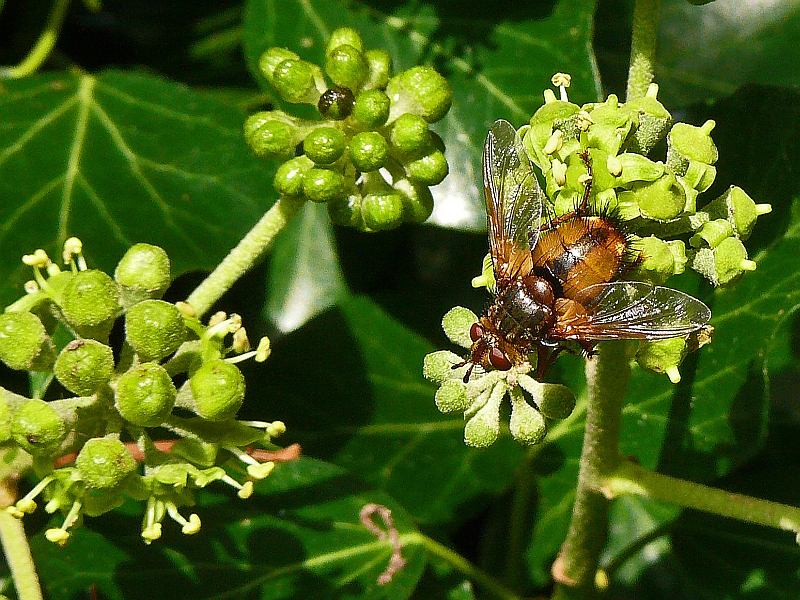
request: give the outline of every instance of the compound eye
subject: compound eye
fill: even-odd
[[[484,328],[480,324],[476,322],[477,323],[473,323],[470,329],[470,339],[474,342],[480,339],[484,336]]]
[[[509,370],[512,366],[510,361],[503,351],[497,348],[492,348],[489,354],[489,361],[493,367],[497,369],[502,371]]]

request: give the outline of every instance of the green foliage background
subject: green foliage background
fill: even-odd
[[[449,545],[499,579],[512,582],[525,594],[547,593],[549,568],[566,531],[576,479],[584,403],[581,360],[563,357],[551,376],[569,384],[580,398],[575,415],[552,429],[545,444],[526,453],[506,435],[488,451],[465,448],[461,416],[441,416],[433,405],[433,387],[420,376],[423,355],[447,344],[438,324],[443,313],[457,303],[479,311],[486,298],[469,286],[486,250],[479,164],[484,132],[497,117],[521,126],[542,101],[542,91],[556,71],[572,73],[571,100],[581,103],[624,91],[632,8],[626,2],[575,0],[541,2],[252,0],[238,3],[107,3],[97,14],[75,3],[46,72],[20,81],[0,81],[0,295],[3,305],[20,295],[27,274],[18,257],[40,246],[56,257],[65,238],[76,234],[84,240],[89,264],[111,270],[127,246],[141,240],[165,247],[181,276],[171,297],[180,300],[276,200],[270,184],[276,166],[253,158],[240,133],[247,113],[276,102],[253,68],[261,51],[272,45],[291,47],[305,58],[319,61],[327,34],[342,24],[359,28],[368,46],[389,49],[399,69],[421,62],[433,64],[452,82],[455,108],[436,128],[446,143],[452,175],[435,190],[438,205],[431,224],[370,236],[330,227],[323,207],[308,205],[279,240],[268,261],[234,288],[219,307],[242,314],[252,337],[270,333],[276,350],[265,366],[248,366],[248,416],[284,420],[290,429],[281,442],[301,442],[307,459],[279,466],[247,503],[220,489],[203,496],[201,534],[187,539],[166,527],[164,539],[149,547],[140,541],[138,506],[87,523],[64,551],[34,535],[34,554],[49,598],[76,598],[93,583],[106,598],[483,598],[452,566],[427,554],[419,531]],[[656,76],[662,101],[679,119],[698,125],[713,118],[720,157],[716,192],[734,183],[775,210],[760,220],[748,247],[759,268],[733,288],[718,293],[690,276],[676,283],[713,307],[716,341],[683,364],[681,384],[635,370],[625,413],[622,450],[649,468],[798,506],[799,361],[800,225],[798,212],[800,135],[800,6],[795,2],[749,4],[722,0],[697,8],[684,0],[663,0]],[[670,506],[628,499],[616,503],[605,562],[613,576],[610,598],[794,598],[800,596],[800,555],[790,535],[676,510]],[[49,6],[37,0],[7,0],[0,15],[0,63],[20,61],[39,33]],[[409,563],[387,587],[375,585],[392,552],[358,524],[358,510],[372,500],[392,507]],[[25,520],[32,533],[44,528],[43,515]],[[3,371],[3,386],[25,385]]]

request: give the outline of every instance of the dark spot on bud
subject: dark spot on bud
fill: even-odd
[[[85,340],[75,339],[68,343],[66,347],[66,350],[71,351],[78,350],[76,349],[83,347],[85,344]]]
[[[33,435],[28,435],[27,438],[28,443],[32,445],[38,444],[39,440],[37,436]]]
[[[355,101],[353,93],[349,88],[343,87],[332,87],[325,91],[320,98],[318,105],[318,110],[323,117],[339,120],[344,119],[351,114]]]

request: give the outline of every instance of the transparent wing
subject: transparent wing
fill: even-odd
[[[711,318],[711,311],[704,303],[689,295],[673,289],[655,286],[642,282],[611,282],[588,287],[575,299],[587,309],[588,315],[576,320],[573,324],[565,324],[566,339],[601,340],[630,339],[656,340],[685,336],[704,327]]]
[[[530,252],[537,242],[542,213],[543,194],[517,132],[511,124],[504,120],[498,120],[492,125],[485,142],[483,158],[483,170],[490,245],[495,277],[499,280],[512,277],[516,274],[527,274],[532,268]]]

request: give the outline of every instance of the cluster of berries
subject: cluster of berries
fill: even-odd
[[[312,105],[319,113],[321,120],[307,120],[276,110],[259,112],[247,119],[244,129],[247,141],[257,154],[266,158],[284,160],[274,179],[274,188],[282,195],[326,203],[333,222],[367,231],[392,229],[404,222],[423,222],[433,211],[433,201],[429,187],[440,183],[449,172],[441,140],[428,126],[443,118],[451,105],[452,93],[446,80],[431,67],[417,66],[393,76],[391,58],[386,50],[366,50],[359,33],[349,27],[334,30],[327,47],[324,71],[285,48],[270,48],[261,57],[259,65],[262,74],[285,102]]]
[[[266,444],[285,429],[282,423],[237,421],[235,417],[245,398],[245,380],[235,362],[251,357],[264,361],[270,352],[266,338],[252,351],[238,315],[215,314],[206,325],[194,317],[191,305],[160,300],[171,282],[170,261],[162,248],[137,243],[120,260],[113,278],[102,271],[87,268],[80,241],[73,237],[64,244],[64,270],[50,260],[42,249],[22,259],[34,271],[34,279],[28,282],[25,295],[0,314],[0,358],[9,368],[31,372],[39,383],[31,399],[0,388],[0,441],[6,449],[6,461],[21,457],[28,460],[41,482],[7,511],[18,518],[37,509],[35,497],[44,496],[47,512],[61,511],[65,516],[62,526],[46,531],[48,540],[63,545],[83,515],[97,516],[116,508],[127,496],[148,504],[141,534],[147,543],[160,537],[162,520],[168,515],[180,524],[184,533],[193,534],[201,527],[198,515],[182,516],[177,509],[194,504],[194,490],[216,480],[230,484],[243,499],[252,493],[253,481],[267,476],[275,464],[256,460],[245,451],[250,444]],[[244,463],[248,477],[242,484],[217,465],[231,455]],[[112,348],[112,330],[119,319],[124,320],[124,341]],[[152,427],[172,432],[168,441],[154,439]]]

